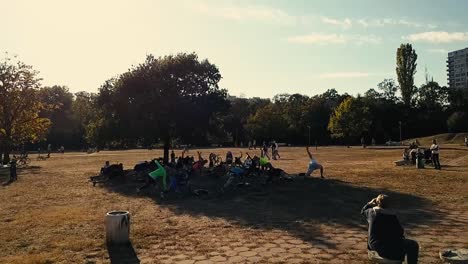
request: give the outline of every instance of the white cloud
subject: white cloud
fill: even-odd
[[[322,23],[327,24],[343,27],[345,29],[347,29],[351,27],[352,25],[352,21],[348,18],[346,18],[342,20],[334,19],[327,17],[322,17],[321,19]]]
[[[431,24],[426,24],[409,20],[407,19],[395,19],[391,18],[375,19],[362,18],[362,19],[357,20],[357,24],[358,24],[366,28],[369,27],[374,27],[395,26],[404,26],[418,28],[427,28],[432,29],[437,28],[437,25]]]
[[[313,34],[304,35],[289,37],[287,41],[291,43],[304,44],[340,44],[351,43],[360,45],[365,44],[377,44],[381,42],[381,40],[379,37],[372,35],[354,35],[334,34],[312,33]]]
[[[252,6],[254,5],[246,6],[222,5],[213,5],[205,3],[201,1],[195,2],[188,2],[189,7],[203,14],[237,21],[258,21],[271,23],[284,24],[295,24],[299,22],[304,22],[305,18],[293,16],[280,9],[270,7],[262,6]]]
[[[324,73],[319,76],[319,77],[324,79],[339,78],[363,78],[368,77],[372,75],[371,73],[363,72],[334,72],[332,73]]]
[[[296,36],[288,38],[288,41],[292,43],[307,44],[328,44],[332,43],[333,44],[344,43],[348,40],[342,35],[334,34],[328,34],[314,33],[308,35]]]
[[[454,32],[437,31],[433,31],[429,32],[425,32],[414,34],[407,36],[402,38],[407,40],[416,42],[421,41],[421,42],[442,43],[447,43],[461,41],[468,41],[468,32]]]
[[[427,51],[433,53],[437,53],[448,54],[448,50],[444,49],[427,49]]]

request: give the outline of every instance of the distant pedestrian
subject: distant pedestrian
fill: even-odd
[[[51,144],[48,144],[47,151],[48,155],[47,153],[47,158],[50,158],[50,156],[52,148]]]
[[[362,148],[366,148],[365,144],[365,140],[364,137],[361,137],[361,142]]]
[[[10,182],[16,181],[17,179],[17,166],[16,159],[12,159],[10,162]]]
[[[262,151],[263,155],[267,156],[268,158],[269,159],[270,159],[268,153],[268,146],[265,141],[264,141],[262,145]]]
[[[441,167],[439,159],[439,147],[436,140],[434,138],[433,143],[430,148],[432,156],[432,161],[434,165],[435,169],[441,169]]]
[[[372,138],[371,142],[372,146],[375,146],[376,144],[375,138]]]
[[[466,135],[464,138],[465,146],[468,147],[468,138]]]
[[[248,149],[251,150],[252,148],[252,141],[248,141]]]
[[[172,165],[173,164],[177,163],[176,162],[176,156],[174,152],[174,150],[172,150],[170,156]]]
[[[281,158],[279,154],[278,145],[275,140],[274,142],[273,140],[272,144],[271,149],[272,147],[272,157],[275,161],[277,158]]]

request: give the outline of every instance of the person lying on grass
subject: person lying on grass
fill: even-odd
[[[381,194],[369,202],[362,208],[361,213],[366,219],[369,225],[368,234],[368,249],[371,250],[376,251],[381,257],[392,260],[403,260],[406,254],[407,260],[407,264],[415,264],[418,262],[419,246],[417,242],[404,237],[404,231],[395,213],[392,209],[392,205],[391,201],[387,195]]]
[[[324,178],[323,173],[323,166],[317,162],[315,158],[313,158],[313,157],[308,146],[307,145],[306,150],[310,159],[307,172],[305,174],[306,177],[308,177],[312,174],[314,170],[320,169],[320,174],[321,178]]]

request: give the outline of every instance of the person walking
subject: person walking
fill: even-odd
[[[433,143],[430,148],[431,152],[431,155],[432,161],[434,165],[435,169],[441,169],[441,167],[439,159],[439,147],[435,138],[433,141]]]

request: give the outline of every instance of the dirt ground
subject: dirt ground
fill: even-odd
[[[291,181],[278,181],[260,188],[246,187],[236,192],[221,196],[212,195],[161,200],[152,192],[137,194],[135,190],[137,183],[131,179],[94,187],[87,181],[90,176],[96,175],[106,160],[124,164],[125,169],[131,169],[137,162],[160,156],[161,150],[104,151],[91,154],[79,153],[53,154],[49,160],[32,162],[29,167],[19,171],[19,181],[0,188],[0,263],[107,263],[128,253],[127,263],[191,263],[367,263],[366,241],[367,227],[359,213],[362,206],[379,193],[386,193],[395,200],[399,210],[399,218],[405,228],[406,236],[419,241],[421,263],[439,263],[438,252],[444,248],[468,248],[468,149],[458,146],[441,145],[441,171],[428,167],[422,170],[411,167],[395,167],[393,162],[401,157],[401,149],[387,149],[327,147],[312,150],[318,161],[324,165],[326,180],[319,179],[316,171],[311,178],[303,179],[298,177]],[[128,210],[131,214],[131,239],[133,248],[123,249],[119,252],[108,250],[105,243],[104,216],[110,210]],[[280,148],[281,159],[272,162],[274,166],[284,169],[287,173],[296,174],[305,171],[309,161],[304,148]],[[205,156],[211,151],[225,155],[227,149],[202,149]],[[130,255],[134,249],[138,260]],[[237,156],[238,149],[231,149]],[[195,149],[189,152],[195,156]]]

